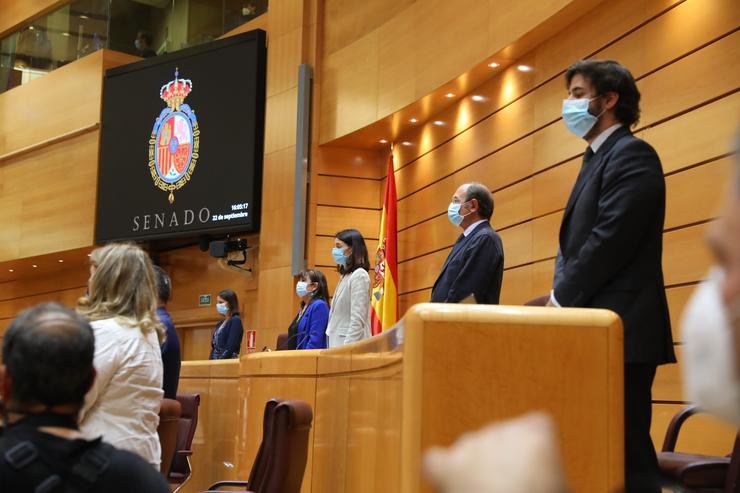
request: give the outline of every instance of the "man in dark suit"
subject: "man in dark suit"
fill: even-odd
[[[629,128],[638,121],[640,94],[628,69],[613,61],[579,61],[568,69],[565,75],[569,96],[563,103],[563,119],[569,130],[589,143],[582,167],[566,206],[560,230],[560,240],[550,306],[607,308],[621,315],[624,329],[625,387],[625,451],[626,488],[628,492],[659,492],[656,454],[649,434],[651,418],[651,388],[657,365],[675,362],[661,262],[665,206],[665,183],[659,157],[650,145],[632,135]]]
[[[459,187],[453,196],[448,208],[448,217],[453,225],[461,227],[463,231],[450,252],[434,285],[430,302],[456,303],[464,300],[472,295],[477,303],[486,304],[498,304],[502,283],[504,254],[501,239],[489,223],[494,207],[493,197],[488,188],[479,183],[468,183]]]

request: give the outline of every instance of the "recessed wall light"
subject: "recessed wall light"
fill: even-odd
[[[59,264],[60,263],[62,263],[65,261],[62,259],[58,259]]]
[[[445,94],[445,97],[449,98],[453,98],[455,95],[454,93],[450,92],[449,92]]]
[[[404,146],[411,146],[413,145],[412,142],[407,141],[403,141],[401,144]]]
[[[409,122],[412,123],[416,123],[418,122],[417,118],[413,118],[413,117],[409,119]]]
[[[383,144],[387,144],[388,142],[388,140],[386,139],[381,139],[380,138],[379,143]]]
[[[14,272],[14,269],[8,269],[8,272],[12,272],[10,273]]]
[[[497,68],[501,65],[500,64],[496,62],[492,62],[488,64],[488,67],[493,68]]]
[[[29,30],[34,30],[35,29],[33,25],[31,25],[30,27],[29,25]]]
[[[69,37],[70,35],[70,33],[66,32],[62,32],[62,34],[61,32],[62,36]]]
[[[78,16],[81,18],[79,19],[86,19],[90,18],[88,16],[83,14],[83,15]]]
[[[39,266],[35,264],[32,265],[33,268],[37,268]]]
[[[530,66],[521,64],[517,66],[517,70],[521,71],[522,72],[530,72],[534,69]]]
[[[440,120],[435,120],[433,123],[434,125],[439,126],[444,126],[445,124],[445,122]]]
[[[476,102],[481,102],[485,100],[486,99],[484,96],[480,95],[473,95],[472,94],[471,99]]]

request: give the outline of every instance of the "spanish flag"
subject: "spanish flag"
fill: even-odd
[[[381,218],[379,241],[376,257],[373,280],[371,299],[371,331],[374,336],[392,327],[398,320],[398,297],[397,242],[397,202],[392,151],[389,155],[383,208]]]

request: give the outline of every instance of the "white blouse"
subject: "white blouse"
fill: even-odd
[[[161,452],[157,429],[159,422],[159,411],[163,394],[162,386],[163,368],[159,343],[155,331],[144,335],[139,328],[122,326],[114,318],[90,322],[94,330],[95,344],[94,365],[97,373],[93,386],[86,396],[81,416],[80,429],[89,438],[102,436],[103,440],[116,447],[138,454],[158,469],[161,461]]]

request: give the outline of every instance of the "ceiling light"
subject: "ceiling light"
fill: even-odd
[[[437,120],[432,123],[437,126],[441,126],[445,125],[445,122],[440,120]]]
[[[62,34],[61,32],[62,36],[69,37],[70,35],[70,33],[66,32],[62,32]]]
[[[31,25],[30,27],[29,25],[29,30],[34,30],[35,29],[33,25]]]
[[[474,95],[470,97],[472,98],[471,99],[476,102],[480,102],[485,101],[486,98],[484,96],[480,95]]]
[[[445,97],[449,98],[453,98],[455,95],[454,93],[450,92],[449,92],[445,94]]]
[[[500,64],[496,62],[492,62],[488,64],[488,67],[493,68],[497,68],[501,65]]]
[[[413,145],[412,142],[407,141],[403,141],[401,144],[404,146],[411,146]]]
[[[533,70],[533,68],[527,65],[524,65],[522,64],[517,66],[517,70],[518,70],[522,72],[529,72]]]
[[[418,121],[418,119],[414,117],[413,117],[408,121],[411,123],[417,123]]]
[[[14,269],[8,269],[8,272],[12,272],[10,273],[14,272]]]
[[[38,266],[35,264],[32,265],[33,268],[37,268]]]
[[[83,14],[83,15],[78,16],[81,18],[79,19],[86,19],[90,18],[88,16]]]
[[[387,144],[388,142],[388,140],[386,139],[381,139],[380,138],[379,143],[383,144]]]
[[[59,263],[63,263],[65,261],[63,259],[59,259],[58,261]]]

